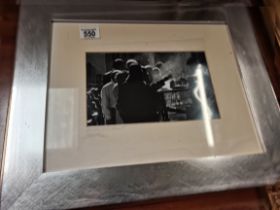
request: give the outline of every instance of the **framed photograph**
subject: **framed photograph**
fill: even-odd
[[[263,152],[253,123],[240,78],[227,27],[225,24],[177,24],[165,23],[158,24],[148,23],[52,23],[52,39],[47,107],[45,165],[47,171],[55,171],[96,167],[106,167],[141,164],[169,161],[178,161],[196,157],[208,157],[214,155],[230,155],[253,154]],[[86,38],[80,36],[82,30],[93,30],[98,31],[98,37]],[[236,112],[242,116],[242,121],[236,116]],[[241,147],[241,138],[243,142]]]
[[[197,8],[185,1],[176,4],[176,8],[171,7],[172,3],[159,2],[97,1],[39,1],[26,0],[22,2],[17,45],[16,61],[6,143],[1,204],[3,209],[67,209],[120,203],[262,185],[272,183],[279,178],[279,131],[280,115],[279,108],[258,47],[245,3],[236,5],[223,3]]]

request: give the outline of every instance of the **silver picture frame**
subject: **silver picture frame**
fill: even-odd
[[[229,1],[216,1],[211,3],[202,1],[131,1],[127,0],[117,1],[105,0],[101,1],[55,0],[22,0],[21,4],[17,42],[15,67],[5,146],[1,203],[1,209],[67,209],[120,203],[217,191],[270,184],[274,182],[279,178],[280,170],[280,144],[279,140],[280,132],[280,114],[279,107],[254,34],[254,30],[248,12],[246,0],[233,3]],[[44,172],[44,160],[46,113],[52,22],[78,22],[143,23],[188,23],[227,24],[232,41],[243,84],[264,153],[252,155],[197,158],[188,160],[149,164],[92,169],[72,170],[56,172]]]

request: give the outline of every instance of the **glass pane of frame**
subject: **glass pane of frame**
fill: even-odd
[[[184,160],[192,158],[220,156],[257,154],[263,152],[255,128],[247,102],[227,27],[223,24],[160,24],[60,23],[53,23],[50,74],[49,81],[46,146],[46,171],[58,171],[72,169],[93,168]]]

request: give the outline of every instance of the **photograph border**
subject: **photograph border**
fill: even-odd
[[[280,143],[278,139],[280,135],[280,115],[279,106],[274,92],[255,37],[253,27],[245,4],[218,4],[203,8],[194,7],[186,1],[179,2],[145,1],[116,1],[106,0],[100,1],[56,0],[23,0],[21,3],[12,94],[10,104],[2,168],[2,180],[1,209],[65,209],[112,204],[217,191],[257,186],[274,183],[279,177],[280,171]],[[232,41],[236,58],[240,71],[240,76],[264,152],[263,154],[236,156],[217,156],[179,161],[138,165],[52,172],[44,173],[46,111],[51,43],[52,22],[137,23],[180,24],[184,23],[209,24],[227,24]]]

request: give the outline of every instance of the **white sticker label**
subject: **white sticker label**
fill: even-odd
[[[80,38],[83,39],[88,40],[93,39],[100,38],[99,27],[98,25],[92,25],[88,24],[90,25],[84,25],[80,26]]]

